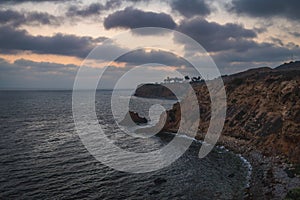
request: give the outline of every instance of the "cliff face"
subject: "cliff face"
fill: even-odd
[[[138,113],[130,111],[125,115],[125,116],[123,120],[118,123],[124,126],[134,126],[138,124],[144,124],[148,122],[148,120],[144,117],[140,117]]]
[[[257,149],[266,155],[271,156],[279,156],[296,163],[300,163],[300,85],[300,70],[294,68],[290,70],[281,67],[273,70],[265,68],[248,71],[239,75],[235,75],[224,77],[224,81],[227,97],[227,115],[222,135],[243,141],[247,149]],[[191,118],[187,119],[181,118],[180,109],[184,112],[188,112],[192,109],[197,109],[197,105],[191,105],[189,97],[185,98],[180,104],[175,104],[172,110],[167,112],[167,120],[162,131],[167,131],[176,132],[181,119],[193,126],[198,126],[199,134],[196,136],[201,139],[207,131],[210,119],[210,99],[206,85],[202,83],[192,85],[194,90],[197,95],[200,112],[200,124],[196,120]]]

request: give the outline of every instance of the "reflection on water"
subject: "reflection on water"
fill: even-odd
[[[201,144],[195,141],[187,152],[178,160],[170,166],[155,172],[143,174],[132,174],[115,171],[103,165],[93,158],[84,147],[75,131],[72,116],[72,93],[68,91],[26,91],[22,92],[0,92],[0,199],[28,198],[45,199],[68,199],[72,198],[83,199],[212,199],[237,199],[242,198],[244,188],[246,184],[247,168],[241,159],[233,154],[217,148],[205,158],[200,160],[197,156]],[[106,131],[105,132],[109,138],[115,140],[115,144],[130,151],[143,152],[151,151],[160,148],[168,142],[167,138],[153,137],[146,139],[129,137],[120,130],[112,118],[112,114],[109,110],[111,91],[98,91],[96,95],[96,108],[99,121]],[[131,108],[141,112],[141,101],[144,109],[146,105],[163,104],[167,110],[174,102],[157,100],[150,100],[133,98]],[[159,109],[152,115],[158,117],[160,113]],[[147,110],[144,110],[144,115],[148,116]]]

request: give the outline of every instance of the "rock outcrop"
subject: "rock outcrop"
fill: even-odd
[[[293,65],[290,69],[282,66],[277,69],[264,68],[252,70],[230,76],[223,77],[227,96],[227,112],[226,119],[222,134],[224,136],[243,141],[243,148],[246,150],[254,149],[259,150],[266,156],[276,156],[294,163],[300,163],[300,80],[300,69]],[[188,112],[193,109],[197,109],[197,105],[192,105],[188,95],[183,101],[174,105],[172,109],[167,112],[167,120],[163,127],[162,132],[176,132],[179,126],[181,120],[190,123],[190,127],[194,126],[198,126],[197,138],[202,139],[207,131],[210,119],[210,97],[205,83],[196,83],[192,85],[194,90],[188,92],[195,92],[198,98],[200,114],[200,122],[191,118],[185,119],[181,117],[181,112]]]
[[[138,124],[144,124],[148,122],[148,120],[144,117],[140,117],[138,113],[130,111],[125,115],[125,116],[123,120],[119,123],[120,125],[129,126],[134,126]]]

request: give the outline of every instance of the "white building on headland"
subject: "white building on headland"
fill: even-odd
[[[170,83],[183,83],[183,80],[185,79],[176,77],[172,78],[168,77],[165,79],[164,78],[164,82],[165,84]]]

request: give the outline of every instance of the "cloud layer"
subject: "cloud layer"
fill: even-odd
[[[2,0],[4,1],[0,1],[1,4],[17,4],[21,3],[34,2],[50,2],[61,3],[71,1],[78,1],[76,0]]]
[[[22,25],[29,25],[33,26],[38,25],[53,25],[57,26],[61,24],[59,18],[44,12],[25,12],[21,13],[17,11],[11,10],[0,10],[0,23],[3,25],[9,25],[15,27]]]
[[[229,10],[234,11],[239,14],[244,14],[256,17],[284,17],[295,20],[299,20],[300,18],[300,14],[299,10],[300,6],[300,1],[298,0],[233,0],[232,2],[232,6]]]
[[[176,30],[186,34],[194,39],[202,45],[206,50],[210,52],[214,52],[232,49],[239,51],[244,51],[251,46],[254,45],[253,41],[249,40],[254,38],[258,35],[252,30],[250,30],[245,28],[241,25],[230,23],[223,25],[213,22],[209,22],[201,17],[197,17],[189,20],[183,20]]]
[[[0,2],[0,53],[4,59],[8,54],[10,59],[15,60],[14,55],[19,53],[18,58],[26,54],[27,59],[31,53],[38,54],[50,54],[85,58],[95,46],[101,44],[96,60],[100,62],[109,59],[113,52],[117,51],[124,52],[122,47],[112,43],[103,43],[106,37],[95,38],[95,35],[105,35],[109,38],[111,33],[117,33],[123,29],[132,29],[146,27],[161,27],[179,31],[188,35],[201,44],[212,56],[223,73],[232,73],[251,67],[257,67],[266,65],[275,66],[282,62],[289,61],[292,54],[296,57],[300,55],[299,41],[300,35],[299,23],[300,15],[299,9],[300,5],[300,0],[229,0],[227,4],[223,2],[206,0],[177,0],[165,1],[143,0],[128,0],[122,1],[116,0],[98,1],[65,0],[8,0]],[[23,79],[23,83],[28,81],[27,85],[34,86],[29,80],[47,84],[55,83],[71,85],[77,66],[48,62],[35,62],[28,60],[20,59],[10,63],[0,58],[0,85],[9,83],[14,84]],[[154,62],[176,67],[187,66],[187,63],[173,55],[160,51],[150,51],[139,50],[120,57],[115,64],[120,66],[111,68],[106,80],[109,81],[116,74],[120,74],[130,67]],[[184,42],[175,37],[176,45],[183,49],[186,55],[199,56],[194,50],[189,48]],[[131,30],[134,36],[154,34],[161,36],[172,37],[162,32],[146,33],[140,30],[139,32]],[[49,6],[49,10],[43,6]],[[72,63],[74,58],[70,58]]]
[[[173,29],[176,27],[176,24],[172,18],[168,15],[164,13],[147,12],[129,7],[125,9],[120,11],[115,12],[107,16],[104,21],[104,26],[106,29],[117,28],[131,28],[129,29],[144,27],[159,27]]]
[[[170,4],[172,9],[179,12],[181,14],[186,17],[192,17],[196,15],[203,16],[209,15],[211,12],[209,5],[204,1],[206,0],[174,0],[170,2]]]
[[[90,37],[81,37],[73,35],[59,33],[52,36],[36,36],[30,35],[27,31],[23,30],[19,30],[6,26],[3,27],[0,27],[0,40],[1,46],[0,53],[8,54],[9,53],[16,53],[20,51],[29,51],[40,54],[53,54],[73,56],[81,57],[85,57],[96,45],[99,40],[105,39],[103,38],[94,39]]]

